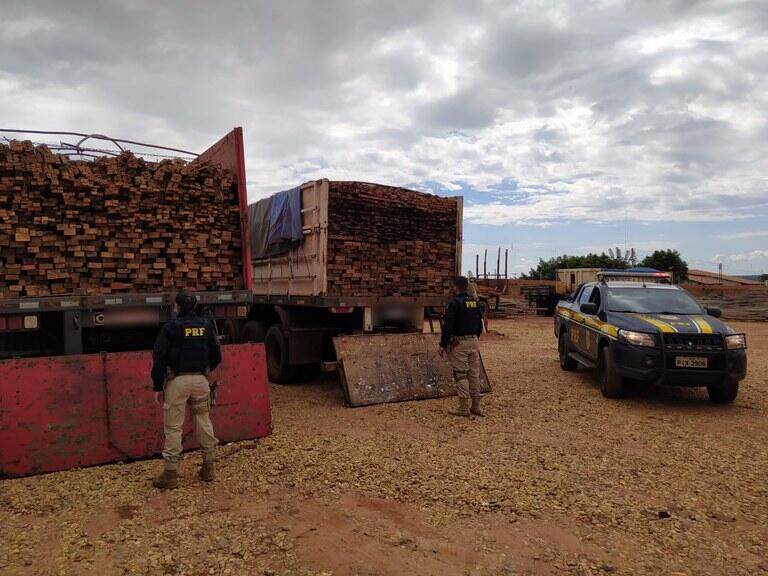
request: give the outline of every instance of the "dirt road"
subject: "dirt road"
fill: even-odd
[[[768,324],[740,324],[749,337],[749,375],[734,406],[711,405],[704,390],[647,390],[625,401],[603,400],[591,372],[560,372],[549,318],[496,322],[493,327],[507,335],[483,341],[483,357],[496,390],[487,402],[488,417],[471,421],[444,416],[453,399],[345,409],[338,384],[332,379],[296,387],[273,387],[274,436],[266,439],[222,447],[218,481],[204,486],[195,476],[199,456],[188,456],[182,470],[181,489],[159,494],[149,483],[161,462],[154,460],[0,482],[0,574],[189,574],[357,575],[668,574],[754,575],[768,572]]]

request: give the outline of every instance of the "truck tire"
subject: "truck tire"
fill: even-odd
[[[268,329],[264,340],[266,347],[267,364],[269,380],[274,383],[283,384],[289,383],[293,381],[293,375],[289,361],[289,343],[283,326],[279,324],[275,324]]]
[[[245,323],[241,332],[241,342],[246,342],[261,343],[265,342],[267,327],[262,322],[256,321],[249,321]]]
[[[567,331],[563,330],[560,334],[558,342],[558,346],[560,365],[561,369],[565,371],[576,371],[578,367],[578,362],[572,358],[568,356],[570,349]]]
[[[712,402],[720,404],[728,404],[733,402],[738,395],[739,387],[739,382],[735,382],[727,379],[719,386],[708,386],[707,388],[710,399]]]
[[[241,338],[242,330],[242,323],[238,320],[229,319],[224,322],[221,333],[227,344],[238,344],[242,342]]]
[[[613,359],[610,345],[606,345],[601,349],[598,361],[598,376],[602,395],[607,398],[621,398],[626,396],[627,388],[623,378],[617,373]]]

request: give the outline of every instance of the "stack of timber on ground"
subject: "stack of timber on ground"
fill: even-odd
[[[756,288],[735,293],[715,294],[706,294],[696,299],[705,307],[713,306],[721,308],[723,312],[723,318],[729,320],[768,321],[768,289]]]
[[[688,274],[687,283],[702,286],[740,286],[757,287],[762,286],[762,283],[756,280],[735,276],[726,275],[718,273],[695,269],[689,269]]]
[[[500,296],[498,309],[494,308],[495,302],[491,299],[490,304],[491,308],[488,314],[489,318],[496,319],[507,319],[525,316],[534,316],[538,313],[535,305],[530,305],[527,300],[519,298],[512,298],[505,296]]]
[[[329,193],[328,254],[328,295],[337,295],[374,297],[447,295],[451,293],[457,262],[457,203],[455,198],[444,198],[400,188],[360,182],[330,182]]]
[[[95,294],[130,291],[161,292],[182,286],[199,290],[243,289],[241,269],[241,238],[235,175],[210,164],[187,163],[180,160],[148,162],[129,153],[88,161],[76,161],[29,142],[12,141],[9,145],[0,145],[0,297],[43,296],[65,294]]]

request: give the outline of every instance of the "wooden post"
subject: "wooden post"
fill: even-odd
[[[476,261],[475,278],[478,279],[479,279],[479,254],[476,254]]]
[[[483,276],[486,281],[487,279],[487,251],[488,253],[487,247],[484,252],[484,274]]]
[[[505,269],[504,278],[506,282],[508,279],[508,263],[509,249],[505,249]]]
[[[500,278],[500,264],[501,248],[499,245],[497,257],[496,275],[497,283]]]

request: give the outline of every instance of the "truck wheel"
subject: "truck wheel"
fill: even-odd
[[[228,319],[223,324],[221,333],[224,337],[227,344],[237,344],[241,343],[242,323],[237,320]]]
[[[709,396],[712,402],[720,404],[725,404],[732,403],[738,395],[739,383],[726,379],[721,386],[708,386],[707,388]]]
[[[567,331],[563,330],[560,334],[558,346],[560,365],[561,369],[565,371],[576,371],[578,367],[578,362],[567,355],[570,353]]]
[[[265,342],[267,327],[262,322],[256,321],[249,321],[245,323],[241,332],[241,342],[247,342],[260,343]]]
[[[626,386],[622,377],[617,373],[612,356],[612,352],[609,345],[602,347],[599,357],[598,364],[598,374],[600,385],[600,389],[603,396],[607,398],[621,398],[626,396]]]
[[[289,361],[289,343],[282,325],[278,324],[272,326],[267,330],[265,339],[268,374],[269,380],[274,383],[284,384],[292,381],[292,373]]]

